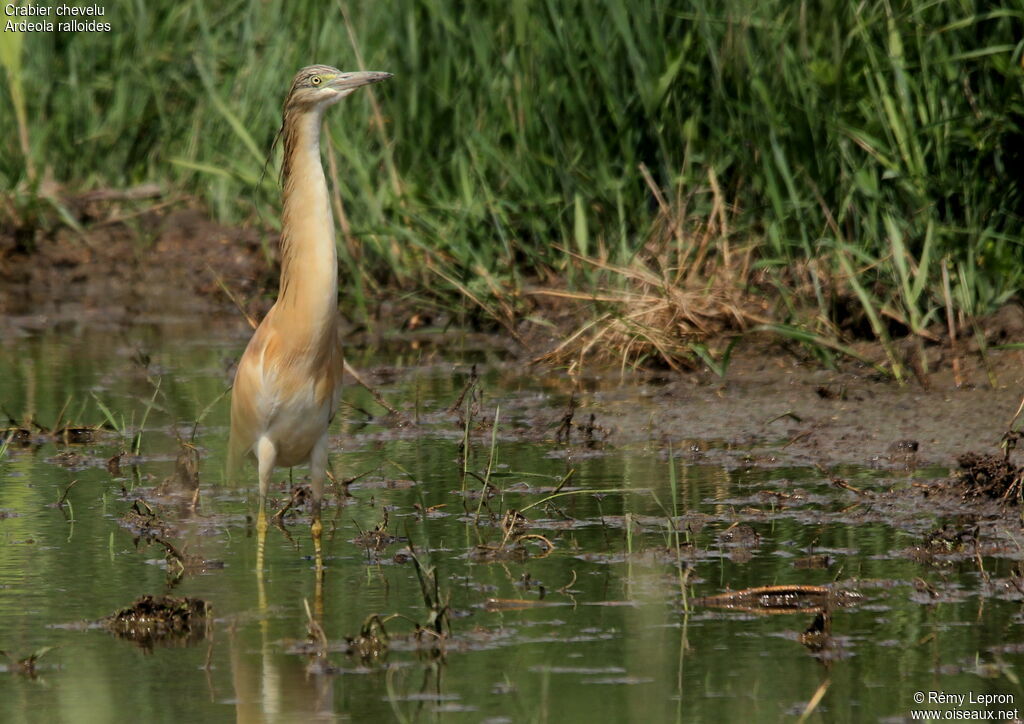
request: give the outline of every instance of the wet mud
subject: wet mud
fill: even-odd
[[[108,329],[167,317],[227,312],[235,307],[222,288],[233,290],[258,315],[266,310],[265,290],[276,283],[273,237],[255,230],[227,227],[213,222],[201,212],[181,203],[168,207],[142,208],[125,221],[117,221],[118,213],[103,205],[82,211],[85,220],[93,220],[83,232],[65,226],[21,232],[14,229],[0,229],[0,337],[51,328],[55,324],[85,324]]]

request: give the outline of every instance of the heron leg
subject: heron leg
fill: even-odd
[[[326,433],[317,441],[312,450],[310,456],[311,483],[312,495],[312,518],[311,531],[314,543],[316,566],[318,572],[323,570],[322,553],[322,536],[321,507],[324,483],[328,461],[327,450],[327,437]]]
[[[259,483],[259,506],[256,526],[257,530],[257,573],[262,576],[264,559],[266,532],[268,527],[265,507],[269,484],[276,460],[277,451],[273,443],[268,437],[264,436],[258,441],[256,450],[258,467]]]

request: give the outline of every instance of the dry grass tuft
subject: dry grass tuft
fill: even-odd
[[[554,348],[534,360],[567,364],[573,372],[590,357],[606,362],[617,358],[623,367],[659,363],[675,369],[692,368],[695,362],[694,346],[733,332],[740,332],[767,321],[763,314],[763,302],[750,291],[756,281],[751,266],[753,246],[734,248],[730,239],[729,210],[712,170],[707,191],[713,196],[712,212],[698,224],[686,219],[689,198],[679,190],[670,204],[644,167],[639,167],[660,209],[649,241],[629,265],[615,265],[602,258],[587,257],[565,250],[571,258],[598,272],[609,281],[589,293],[555,289],[537,289],[530,293],[575,301],[589,319]]]

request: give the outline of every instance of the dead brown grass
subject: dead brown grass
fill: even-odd
[[[702,191],[712,195],[712,212],[698,222],[687,218],[690,199],[680,188],[670,203],[642,165],[641,171],[660,209],[656,222],[644,250],[627,265],[612,264],[603,257],[585,257],[565,249],[565,253],[580,264],[602,273],[611,282],[591,293],[551,288],[534,289],[529,294],[568,300],[579,307],[579,317],[588,319],[556,346],[534,360],[567,364],[572,372],[591,357],[606,362],[617,359],[624,368],[654,361],[678,370],[695,366],[694,346],[722,336],[730,331],[741,332],[757,324],[767,323],[763,299],[751,291],[759,281],[752,270],[752,245],[736,245],[731,238],[729,219],[733,211],[724,198],[713,171],[709,172],[708,187]]]

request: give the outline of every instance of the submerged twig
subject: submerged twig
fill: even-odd
[[[826,679],[818,688],[808,703],[798,720],[798,724],[802,724],[816,710],[831,684],[831,679]]]
[[[298,485],[292,489],[290,499],[273,515],[271,519],[275,524],[280,526],[283,520],[283,517],[291,508],[296,507],[305,499],[309,497],[309,487],[304,485]]]
[[[321,659],[326,657],[328,649],[328,640],[325,631],[321,625],[313,615],[307,598],[303,598],[303,602],[304,608],[307,615],[307,633],[308,637],[313,643],[315,647],[315,656]]]
[[[57,507],[62,507],[67,500],[68,495],[72,487],[78,483],[77,479],[70,482],[64,489],[62,493],[59,497],[57,503]]]

